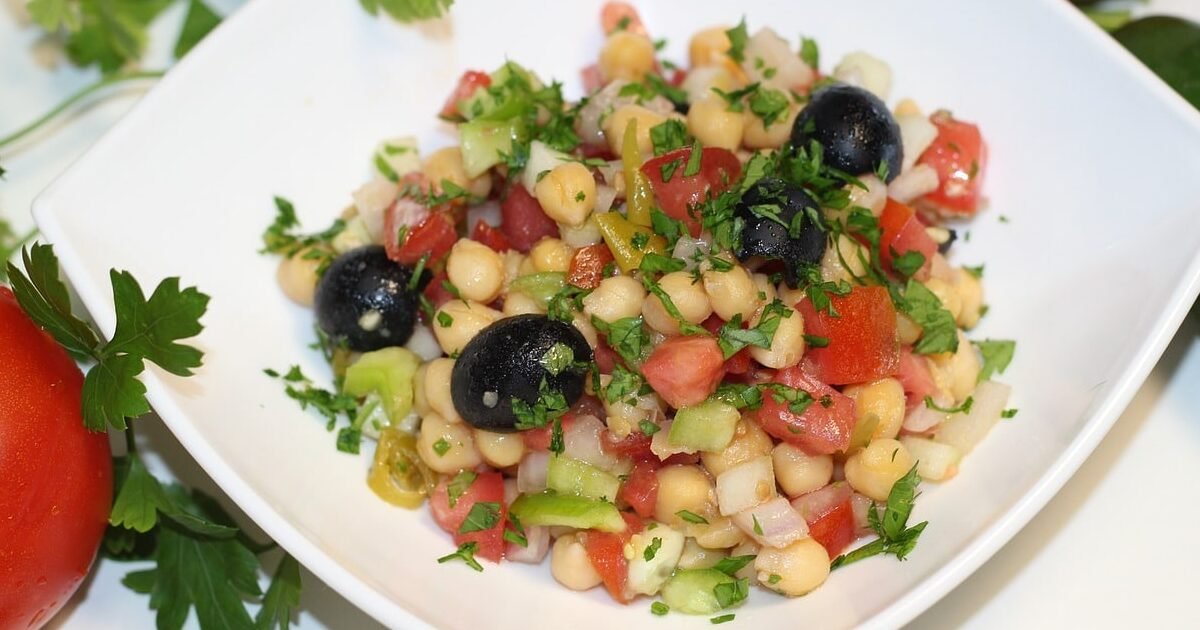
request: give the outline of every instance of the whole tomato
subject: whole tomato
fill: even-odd
[[[0,286],[0,629],[38,627],[50,619],[69,598],[89,571],[106,526],[112,499],[112,467],[107,435],[86,431],[81,418],[82,374],[67,353],[25,315],[9,289]]]

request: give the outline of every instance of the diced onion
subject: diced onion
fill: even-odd
[[[851,503],[856,529],[860,535],[870,531],[868,512],[874,505],[873,500],[866,496],[858,493],[853,493],[851,497]]]
[[[518,466],[517,479],[517,487],[520,493],[525,494],[537,493],[545,490],[547,485],[548,467],[550,454],[545,451],[537,451],[531,450],[523,458]]]
[[[564,427],[564,434],[565,456],[574,459],[587,463],[610,472],[614,471],[620,463],[617,458],[605,452],[601,447],[601,434],[607,430],[605,423],[592,415],[581,415],[568,426]]]
[[[808,535],[808,527],[803,517],[791,505],[786,498],[778,497],[774,499],[739,513],[732,517],[735,524],[746,534],[762,545],[777,548],[783,548]]]
[[[929,407],[922,401],[906,414],[903,424],[903,430],[909,433],[926,433],[936,428],[946,420],[948,414]],[[949,402],[945,400],[935,402],[939,407]]]
[[[844,482],[835,482],[817,490],[804,494],[791,501],[791,506],[799,512],[806,522],[810,524],[824,516],[830,511],[850,498],[853,493],[848,483]]]
[[[938,482],[946,480],[956,475],[962,453],[957,447],[925,438],[913,436],[901,436],[900,441],[909,452],[913,459],[917,461],[918,473],[923,480]]]
[[[489,200],[470,208],[467,214],[467,228],[472,230],[478,221],[482,220],[487,224],[494,227],[500,225],[501,219],[499,202],[493,200]]]
[[[900,130],[903,151],[902,172],[907,171],[914,166],[917,160],[932,143],[936,138],[938,131],[936,126],[925,116],[918,112],[917,113],[896,115],[896,120]]]
[[[551,538],[549,528],[544,526],[524,526],[527,545],[523,546],[512,542],[507,543],[504,558],[509,561],[533,564],[539,564],[546,556],[550,546]]]
[[[954,446],[964,455],[968,453],[980,442],[1000,419],[1002,412],[1006,407],[1011,388],[1007,385],[991,381],[986,381],[979,384],[972,395],[973,403],[969,414],[954,414],[943,423],[935,435],[935,441]]]
[[[918,164],[897,176],[888,186],[888,195],[902,203],[909,203],[918,197],[936,190],[939,184],[938,176],[935,170],[927,164]]]
[[[413,333],[405,347],[426,362],[439,358],[443,355],[442,350],[432,330],[428,326],[420,325],[414,327]]]
[[[376,178],[363,185],[352,194],[355,206],[371,238],[373,243],[382,243],[384,239],[384,216],[389,207],[396,200],[399,189],[397,184],[384,178]]]
[[[754,458],[730,468],[716,477],[716,491],[721,515],[727,516],[741,512],[770,499],[776,494],[774,473],[772,458],[768,455]]]

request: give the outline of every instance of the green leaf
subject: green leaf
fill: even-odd
[[[50,245],[36,244],[22,252],[23,265],[28,276],[9,261],[7,267],[12,289],[20,306],[38,325],[49,333],[69,352],[79,357],[93,354],[99,341],[95,333],[88,324],[73,315],[66,285],[59,278],[59,268],[58,261]]]
[[[188,10],[179,36],[174,49],[174,56],[178,59],[184,56],[221,22],[221,17],[201,0],[190,0]]]
[[[440,17],[452,4],[454,0],[359,0],[366,11],[372,15],[377,15],[380,9],[398,21],[403,22],[410,22]]]
[[[147,25],[166,7],[175,0],[90,0],[78,2],[78,16],[73,23],[69,21],[72,11],[68,6],[65,20],[69,30],[66,41],[66,50],[73,63],[80,66],[98,65],[103,73],[110,74],[141,58],[147,41]]]
[[[988,380],[995,374],[1004,372],[1014,357],[1016,342],[1011,340],[998,340],[987,339],[980,341],[974,341],[973,344],[978,347],[982,356],[982,365],[976,382],[982,382]]]
[[[895,540],[900,537],[905,528],[914,505],[917,494],[916,489],[921,480],[917,472],[917,467],[915,464],[903,477],[895,482],[889,493],[886,509],[881,524],[884,539]]]
[[[62,25],[72,30],[78,29],[78,16],[77,12],[69,8],[67,0],[30,0],[27,5],[27,9],[31,18],[45,30],[52,33],[57,31]]]
[[[287,630],[298,610],[302,586],[299,563],[290,555],[285,554],[279,562],[263,600],[262,606],[255,618],[255,627],[259,630],[268,630],[274,627]]]
[[[1130,22],[1113,33],[1114,38],[1126,48],[1194,106],[1200,109],[1200,24],[1176,17],[1164,16],[1151,16]]]
[[[128,463],[127,472],[112,507],[109,521],[111,525],[132,529],[140,533],[148,532],[158,523],[158,511],[168,512],[175,511],[175,507],[156,478],[150,474],[138,456],[131,454],[126,458]]]
[[[145,397],[146,387],[136,378],[143,372],[143,364],[140,358],[128,355],[121,355],[107,360],[92,367],[85,376],[82,392],[83,417],[85,426],[91,431],[103,431],[107,425],[123,430],[127,427],[126,418],[134,418],[149,412],[151,407]]]
[[[117,325],[112,339],[102,352],[104,359],[123,353],[146,359],[179,376],[189,376],[192,368],[200,366],[203,354],[196,348],[174,342],[200,334],[202,327],[199,320],[206,310],[209,298],[194,287],[180,290],[178,278],[167,278],[158,285],[148,301],[130,272],[112,270],[110,274],[116,311]]]
[[[910,279],[907,284],[904,294],[902,308],[923,330],[921,338],[913,347],[916,352],[922,354],[932,354],[957,351],[958,345],[957,327],[953,315],[943,307],[936,295],[922,284]]]
[[[730,40],[731,46],[727,53],[730,58],[739,63],[744,60],[744,49],[749,37],[744,16],[737,26],[726,31],[726,34]]]

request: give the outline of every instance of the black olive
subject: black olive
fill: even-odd
[[[686,116],[690,109],[690,104],[685,100],[683,101],[673,102],[674,108],[676,112],[682,115]]]
[[[875,173],[881,163],[886,163],[886,181],[890,182],[901,172],[903,152],[899,127],[886,105],[877,97],[868,91],[855,86],[835,84],[816,91],[794,123],[791,138],[792,145],[798,148],[807,148],[813,139],[823,147],[825,163],[853,176]]]
[[[957,239],[957,232],[953,229],[947,228],[948,238],[943,242],[938,244],[938,249],[939,253],[946,254],[950,249],[952,245]]]
[[[546,382],[546,391],[561,393],[567,406],[573,405],[583,394],[586,369],[579,366],[592,361],[592,352],[584,336],[570,324],[550,319],[544,315],[528,314],[501,319],[482,330],[464,347],[452,371],[451,384],[452,401],[460,416],[475,428],[496,432],[511,432],[516,430],[517,419],[512,407],[513,398],[519,399],[532,406],[537,404],[542,395],[542,382]]]
[[[780,260],[785,267],[784,276],[787,283],[794,288],[798,285],[800,268],[819,263],[826,249],[826,231],[813,219],[820,216],[819,205],[804,191],[777,178],[766,178],[755,183],[740,199],[735,209],[735,215],[744,221],[740,247],[736,252],[739,260],[744,261],[756,256],[769,260]],[[793,226],[799,226],[798,234],[792,234]]]
[[[344,253],[332,262],[317,285],[314,302],[319,327],[336,344],[343,344],[351,350],[364,352],[405,344],[411,336],[417,319],[419,287],[413,289],[409,287],[413,271],[389,259],[383,246],[364,246]]]

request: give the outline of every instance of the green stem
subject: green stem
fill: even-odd
[[[127,456],[131,456],[136,455],[137,451],[133,427],[131,422],[128,422],[124,434],[127,450]]]
[[[104,78],[83,88],[40,117],[9,135],[0,139],[0,149],[11,144],[31,133],[90,95],[107,87],[129,81],[145,79],[157,79],[164,75],[166,71],[135,71],[118,73]]]

